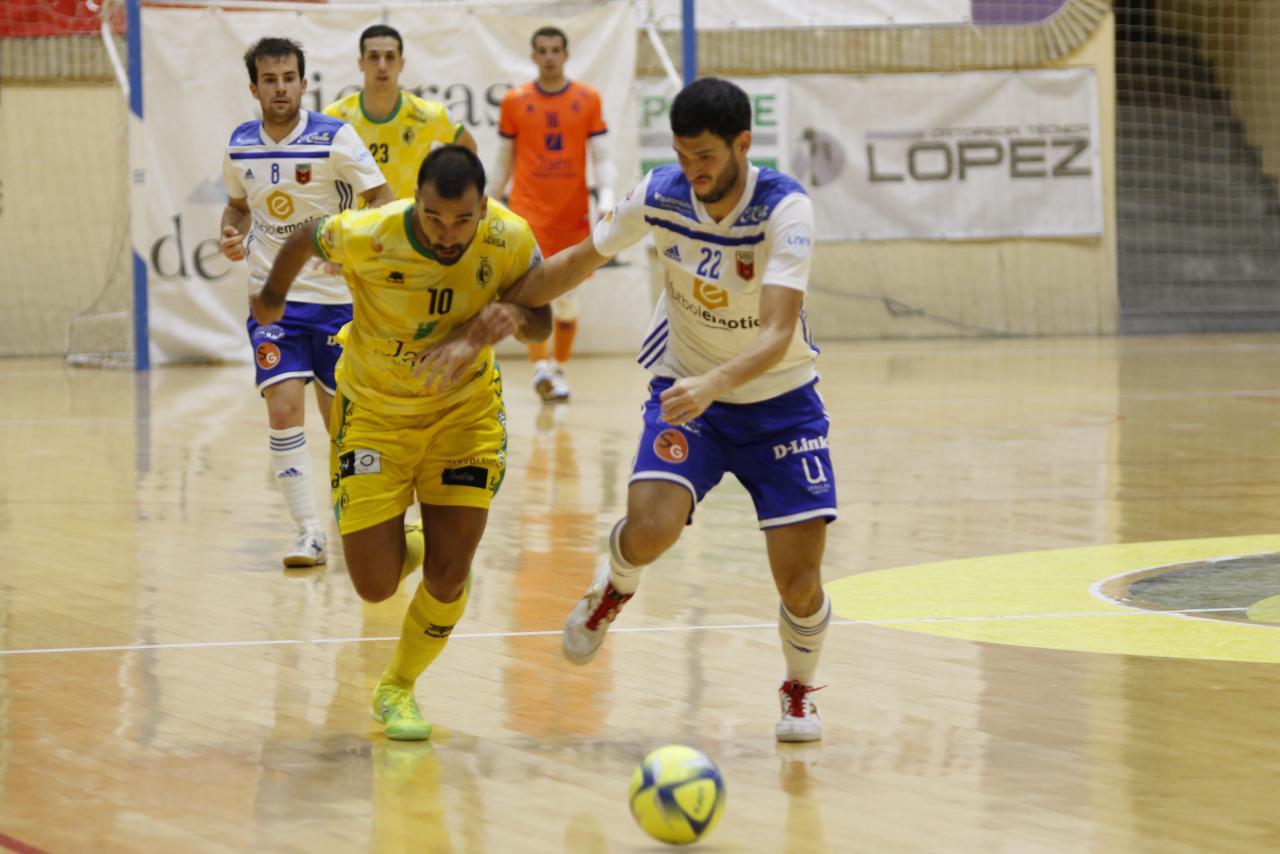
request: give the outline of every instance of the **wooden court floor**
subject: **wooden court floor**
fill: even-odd
[[[597,660],[581,670],[560,660],[558,626],[588,580],[610,526],[622,510],[645,376],[628,358],[582,359],[570,366],[575,400],[554,410],[536,405],[525,363],[506,360],[511,464],[480,554],[469,612],[417,694],[437,733],[429,744],[389,744],[367,715],[370,690],[391,650],[409,592],[374,607],[356,599],[338,553],[319,571],[282,571],[286,511],[268,486],[265,417],[246,366],[167,368],[145,375],[69,368],[56,361],[0,361],[0,708],[0,848],[18,851],[223,851],[628,852],[657,850],[629,818],[625,797],[631,770],[648,749],[670,742],[693,744],[719,763],[729,790],[724,821],[699,847],[716,852],[1227,852],[1280,850],[1280,626],[1215,580],[1214,565],[1195,575],[1177,607],[1104,625],[1116,605],[1067,602],[1107,578],[1192,556],[1274,551],[1266,537],[1280,531],[1280,335],[853,343],[824,347],[821,388],[830,410],[842,517],[831,527],[825,573],[843,616],[831,629],[819,675],[826,739],[818,746],[776,746],[772,733],[782,662],[775,629],[776,604],[747,493],[732,481],[713,492],[676,548],[652,569]],[[1260,602],[1280,592],[1280,570],[1265,559],[1238,592]],[[1156,559],[1110,546],[1178,540]],[[315,465],[325,467],[324,436],[308,412]]]

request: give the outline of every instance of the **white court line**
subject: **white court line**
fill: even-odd
[[[318,638],[305,640],[285,639],[165,643],[1,650],[0,656],[124,651],[130,652],[184,649],[208,649],[265,646],[338,644],[392,641],[399,640],[397,635],[376,637]],[[953,617],[898,618],[875,620],[832,620],[830,625],[880,625],[1015,620],[1056,619],[1090,617],[1120,617],[1178,615],[1203,613],[1248,611],[1248,607],[1219,607],[1213,608],[1155,611],[1121,611]],[[754,623],[750,624],[722,624],[687,626],[613,627],[611,633],[647,633],[776,628],[777,623]],[[562,634],[560,629],[548,630],[457,633],[450,635],[454,639],[474,639],[552,636]]]

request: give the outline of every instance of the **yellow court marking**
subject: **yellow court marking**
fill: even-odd
[[[1102,653],[1280,663],[1280,635],[1275,627],[1199,618],[1186,614],[1128,608],[1093,592],[1105,580],[1158,567],[1210,559],[1280,551],[1280,536],[1254,536],[1128,544],[1066,549],[956,560],[876,571],[843,578],[827,585],[836,614],[845,619],[885,623],[890,628],[974,641]],[[1280,612],[1280,596],[1257,603],[1239,603],[1253,614]]]

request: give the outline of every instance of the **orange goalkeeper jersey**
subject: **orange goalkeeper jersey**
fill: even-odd
[[[590,137],[606,133],[599,94],[591,86],[571,80],[557,93],[544,92],[534,80],[510,90],[502,99],[499,132],[514,143],[513,183],[508,206],[527,220],[534,229],[561,232],[585,229],[588,224],[588,193],[586,179],[586,155]]]

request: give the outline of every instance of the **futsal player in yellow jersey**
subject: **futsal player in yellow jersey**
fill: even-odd
[[[325,107],[324,112],[353,126],[383,173],[396,199],[413,198],[418,170],[424,158],[434,148],[454,142],[476,152],[475,140],[462,124],[451,121],[443,104],[425,100],[399,87],[399,78],[404,67],[403,42],[398,30],[378,23],[365,29],[359,38],[360,56],[358,63],[364,78],[364,89]]]
[[[425,581],[417,586],[394,655],[374,692],[373,713],[393,739],[422,740],[431,733],[412,695],[415,681],[441,651],[466,605],[471,562],[484,530],[490,501],[502,482],[506,461],[506,436],[500,372],[489,344],[512,332],[525,341],[550,335],[552,311],[496,302],[542,260],[535,240],[525,220],[485,196],[484,168],[472,151],[453,144],[433,151],[421,165],[415,198],[327,217],[289,236],[260,292],[251,298],[254,317],[265,323],[280,315],[291,281],[314,255],[341,266],[353,298],[353,320],[344,330],[344,349],[337,368],[337,394],[330,422],[332,495],[349,574],[359,596],[373,603],[393,596],[401,580],[423,565]],[[484,342],[444,392],[413,373],[422,349],[461,336]],[[427,549],[420,534],[406,534],[403,516],[417,494]]]

